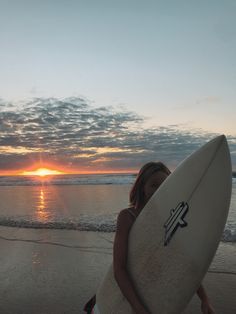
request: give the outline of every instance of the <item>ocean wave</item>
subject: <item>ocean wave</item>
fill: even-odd
[[[31,219],[18,218],[8,217],[0,217],[0,226],[17,227],[23,228],[46,229],[59,229],[74,230],[85,231],[108,232],[116,232],[116,215],[111,216],[105,215],[99,216],[97,217],[84,215],[79,218],[75,219],[60,219],[52,221],[39,221]],[[236,242],[236,227],[231,229],[227,225],[221,237],[221,242]]]
[[[30,186],[53,185],[98,185],[119,184],[117,185],[124,184],[131,184],[134,182],[135,176],[134,174],[119,174],[121,175],[113,174],[107,174],[103,175],[99,174],[97,175],[67,175],[57,176],[45,178],[40,178],[33,176],[0,176],[0,186]]]
[[[92,217],[88,218],[82,216],[82,217],[75,219],[61,219],[50,221],[51,220],[45,221],[41,221],[21,218],[3,217],[0,218],[0,225],[5,226],[25,228],[44,229],[65,229],[69,230],[90,231],[111,232],[115,232],[116,228],[116,218],[107,217],[105,218],[104,216],[96,218]]]
[[[0,176],[0,186],[40,186],[45,185],[43,186],[56,185],[126,185],[126,184],[130,185],[134,183],[136,175],[134,174],[98,174],[96,175],[65,175],[50,177],[39,178],[34,176]],[[236,186],[236,179],[234,176],[232,179],[232,183]]]
[[[221,240],[223,242],[236,242],[236,229],[234,230],[228,229],[226,228],[223,233]]]

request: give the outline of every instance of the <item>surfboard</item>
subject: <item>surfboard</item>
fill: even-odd
[[[232,183],[232,171],[230,155],[226,137],[221,135],[208,142],[182,162],[162,184],[145,206],[133,225],[129,235],[127,268],[139,296],[146,308],[153,314],[159,313],[164,314],[180,314],[187,305],[198,288],[208,269],[217,249],[226,221],[230,204]],[[131,314],[132,310],[130,305],[119,289],[113,274],[113,266],[111,266],[97,291],[96,313],[105,314]]]

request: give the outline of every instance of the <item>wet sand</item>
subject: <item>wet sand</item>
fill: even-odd
[[[30,229],[7,227],[0,226],[0,313],[9,314],[83,314],[83,304],[95,293],[100,281],[106,272],[112,260],[112,251],[113,233],[87,232],[68,230],[36,229]],[[203,282],[217,314],[234,314],[236,307],[235,293],[236,289],[236,243],[221,243],[207,274]],[[201,313],[199,297],[194,296],[183,314],[194,314]]]

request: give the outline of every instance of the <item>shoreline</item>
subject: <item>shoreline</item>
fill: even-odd
[[[0,312],[6,314],[83,314],[83,306],[95,292],[112,261],[112,249],[114,233],[70,230],[40,229],[30,229],[0,226],[0,246],[1,250],[0,263]],[[236,303],[234,292],[236,288],[236,243],[221,242],[203,282],[212,304],[217,313],[234,314]],[[201,312],[199,299],[195,295],[187,307],[183,314],[196,314]]]
[[[114,219],[114,223],[109,225],[105,223],[91,224],[88,227],[88,221],[84,225],[78,222],[72,222],[71,220],[62,222],[63,221],[55,221],[43,222],[23,220],[18,221],[14,219],[8,218],[4,218],[0,223],[0,228],[2,227],[17,228],[21,229],[44,230],[56,230],[61,231],[59,230],[71,231],[92,232],[111,233],[115,233],[116,227],[116,219]],[[236,244],[236,233],[232,232],[231,230],[225,229],[221,238],[220,243],[231,243]],[[230,240],[233,239],[233,241]]]

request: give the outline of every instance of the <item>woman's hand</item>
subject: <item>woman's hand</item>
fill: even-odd
[[[197,293],[199,297],[201,300],[201,309],[203,314],[215,314],[215,312],[212,306],[210,305],[209,300],[209,299],[205,290],[202,284],[200,284],[199,289],[198,287]]]
[[[208,300],[206,299],[202,301],[201,305],[201,309],[203,314],[215,314],[215,312],[213,308],[210,304]]]

